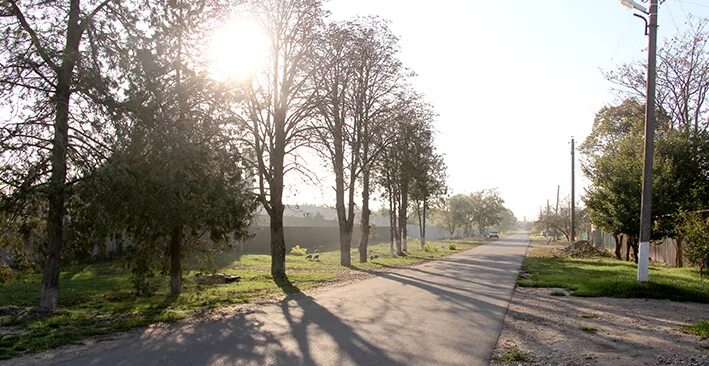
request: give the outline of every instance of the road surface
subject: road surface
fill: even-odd
[[[462,253],[414,267],[381,274],[373,278],[319,293],[315,297],[299,294],[279,304],[266,305],[253,312],[201,323],[176,325],[159,334],[138,334],[111,347],[85,351],[77,358],[50,361],[65,365],[366,365],[487,365],[495,346],[513,290],[515,281],[528,243],[528,234],[516,234],[509,237]]]

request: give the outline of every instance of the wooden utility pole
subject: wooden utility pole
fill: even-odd
[[[571,220],[570,241],[573,243],[575,240],[575,142],[573,136],[571,139]]]

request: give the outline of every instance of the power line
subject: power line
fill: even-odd
[[[707,8],[709,8],[709,5],[705,4],[698,3],[693,1],[685,0],[679,0],[677,1],[681,4],[679,5],[682,6],[682,2],[696,6]]]

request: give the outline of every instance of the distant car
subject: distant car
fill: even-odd
[[[491,240],[494,239],[499,239],[499,235],[498,232],[490,232],[489,234],[488,232],[487,238]]]

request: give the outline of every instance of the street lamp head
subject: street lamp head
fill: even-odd
[[[634,10],[635,10],[648,14],[648,10],[646,8],[632,0],[619,0],[622,5]]]

